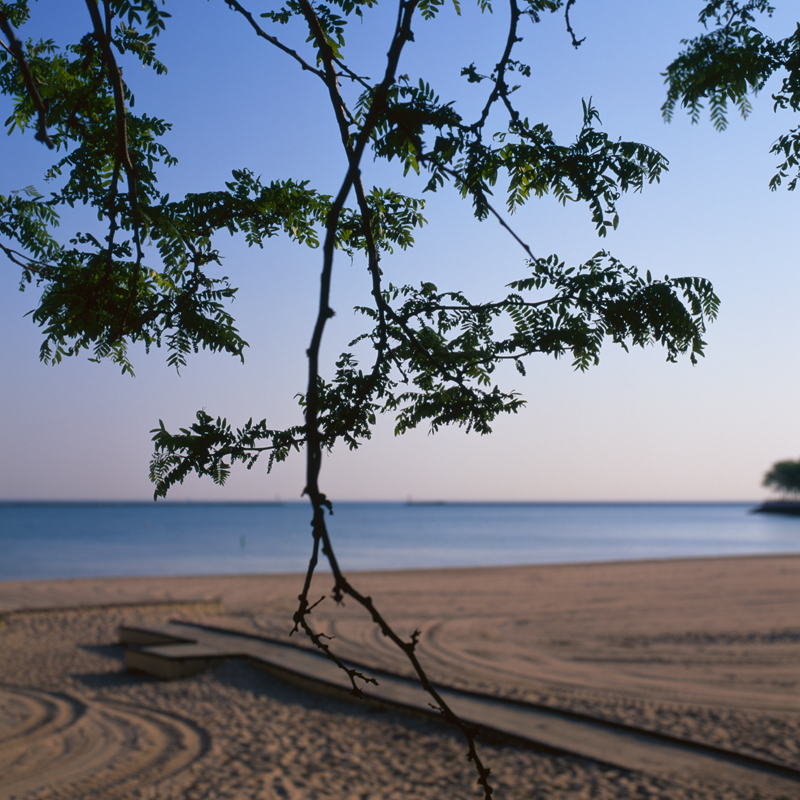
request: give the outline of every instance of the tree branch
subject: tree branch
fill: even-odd
[[[585,40],[586,36],[580,39],[577,39],[571,25],[569,16],[571,7],[575,4],[576,0],[567,0],[565,11],[565,19],[567,30],[571,38],[573,47],[577,50]]]
[[[18,251],[8,247],[0,243],[0,249],[12,263],[22,268],[26,273],[38,275],[44,278],[49,277],[48,273],[52,268]]]
[[[397,67],[404,44],[413,38],[410,25],[418,0],[408,0],[400,3],[400,13],[387,58],[387,64],[383,80],[376,89],[372,103],[352,151],[348,151],[348,172],[327,216],[325,241],[323,247],[323,267],[321,275],[319,311],[308,353],[309,363],[309,379],[306,400],[307,460],[306,492],[314,508],[318,509],[325,505],[324,495],[319,491],[318,478],[321,465],[321,436],[318,425],[319,405],[318,387],[319,365],[319,350],[325,325],[333,313],[329,306],[331,276],[338,223],[345,200],[360,172],[360,162],[380,110],[385,102],[389,89],[394,82]],[[349,141],[349,130],[344,119],[338,89],[337,75],[333,61],[334,57],[315,12],[307,0],[300,0],[300,5],[312,35],[320,51],[325,68],[325,78],[343,142]]]
[[[122,165],[125,171],[129,195],[133,214],[138,208],[136,172],[131,160],[128,144],[128,134],[123,82],[121,76],[121,70],[117,64],[104,29],[104,25],[95,0],[85,0],[92,20],[94,31],[94,36],[100,46],[101,55],[105,64],[114,95],[117,138],[117,145]]]
[[[506,44],[503,54],[495,69],[496,75],[493,88],[478,121],[469,128],[476,132],[480,138],[481,130],[487,119],[492,106],[500,96],[506,99],[507,87],[505,80],[505,72],[515,43],[521,40],[517,35],[518,22],[521,15],[516,0],[510,0],[510,8],[511,16]]]
[[[443,305],[437,304],[422,308],[414,315],[436,311],[463,311],[478,312],[494,309],[502,309],[510,307],[525,307],[534,308],[550,304],[560,299],[567,299],[555,296],[544,300],[536,301],[521,301],[504,300],[480,304],[452,305]]]
[[[35,84],[35,80],[31,72],[30,67],[25,57],[22,45],[11,26],[5,13],[0,10],[0,28],[9,40],[9,47],[4,47],[16,60],[19,66],[29,95],[37,110],[38,120],[38,130],[35,138],[44,143],[50,149],[54,149],[55,145],[47,132],[46,118],[47,114],[47,107],[37,89]]]
[[[467,183],[462,175],[455,170],[440,164],[442,171],[461,183],[467,190],[471,194],[479,199],[486,207],[499,223],[523,249],[530,258],[535,260],[535,257],[530,247],[509,225],[487,199],[485,194],[479,188],[471,186]]]

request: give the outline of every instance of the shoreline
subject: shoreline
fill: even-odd
[[[165,575],[134,575],[21,579],[0,579],[0,615],[28,611],[70,611],[82,608],[102,608],[129,605],[223,601],[223,591],[234,587],[236,583],[249,584],[267,582],[283,585],[293,579],[302,584],[305,571],[289,572],[208,573]],[[698,563],[786,560],[800,562],[800,552],[720,555],[707,555],[658,558],[593,560],[532,564],[517,564],[474,566],[442,566],[390,569],[345,570],[347,576],[368,577],[430,576],[435,573],[450,575],[523,570],[596,569],[653,565],[673,566]],[[325,580],[331,574],[322,563],[315,572],[315,580]],[[179,585],[187,591],[200,589],[201,594],[177,596],[172,589]],[[41,605],[48,598],[53,600],[52,605]],[[212,586],[221,591],[214,595]]]
[[[421,631],[418,653],[433,682],[601,717],[790,764],[800,761],[800,617],[800,555],[762,555],[502,567],[443,568],[352,573],[354,586],[372,598],[402,637]],[[355,793],[372,798],[470,798],[474,777],[462,760],[464,743],[448,729],[395,712],[381,713],[284,685],[242,662],[230,661],[199,676],[164,683],[125,672],[116,638],[116,625],[178,618],[286,640],[302,579],[298,573],[251,575],[84,579],[0,583],[0,675],[0,733],[17,723],[21,708],[70,700],[109,720],[124,706],[132,716],[124,725],[150,727],[128,747],[158,746],[160,762],[177,764],[169,777],[153,771],[151,796],[164,800],[218,798],[343,798]],[[548,786],[553,797],[619,798],[635,788],[646,796],[675,800],[749,797],[735,788],[675,785],[667,775],[614,774],[595,765],[508,746],[482,745],[498,783],[498,798],[525,798]],[[311,615],[317,631],[327,634],[341,657],[404,675],[410,669],[354,602],[338,607],[328,598]],[[76,762],[62,764],[32,799],[77,797],[70,785],[82,779]],[[144,753],[108,754],[108,775],[126,790],[107,791],[103,796],[133,800],[142,788],[122,781],[126,767]],[[186,764],[188,750],[170,750],[169,736],[206,742]],[[0,757],[0,798],[11,797],[9,764]],[[330,592],[329,574],[321,574],[312,585],[312,600]]]

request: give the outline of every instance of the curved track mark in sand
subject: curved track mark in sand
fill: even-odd
[[[74,722],[78,712],[75,705],[59,695],[47,695],[40,693],[33,693],[0,687],[0,753],[0,771],[7,760],[7,752],[10,747],[24,745],[30,740],[56,733]]]
[[[94,795],[111,798],[128,790],[154,784],[184,770],[201,757],[208,748],[208,737],[201,729],[184,719],[158,711],[130,707],[120,704],[85,702],[72,696],[10,687],[0,687],[0,800],[8,800],[47,788],[51,797],[80,797]]]

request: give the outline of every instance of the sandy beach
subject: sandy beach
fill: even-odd
[[[127,672],[116,636],[118,624],[183,619],[285,639],[302,579],[295,575],[167,577],[0,583],[0,800],[15,798],[303,799],[466,798],[479,796],[460,735],[437,722],[329,697],[288,685],[243,662],[231,661],[197,676],[166,682]],[[419,628],[421,657],[432,678],[444,684],[566,708],[800,766],[800,556],[770,556],[597,564],[362,573],[350,576],[354,584],[373,599],[403,636]],[[683,781],[606,768],[589,761],[544,755],[519,746],[481,744],[481,754],[491,767],[497,798],[771,798],[748,787]],[[312,613],[318,629],[333,637],[341,656],[403,674],[409,669],[358,607],[325,600]],[[313,598],[330,593],[330,576],[315,578]]]

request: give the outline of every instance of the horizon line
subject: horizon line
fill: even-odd
[[[394,504],[414,506],[461,505],[653,505],[679,504],[683,505],[698,504],[758,504],[770,501],[780,501],[782,498],[750,499],[532,499],[448,499],[418,500],[408,498],[404,499],[341,499],[333,502],[341,504]],[[161,499],[157,501],[152,499],[74,498],[0,498],[0,505],[61,505],[65,504],[84,505],[226,505],[264,505],[268,506],[291,505],[310,505],[306,499],[236,499],[226,500],[204,499]]]

